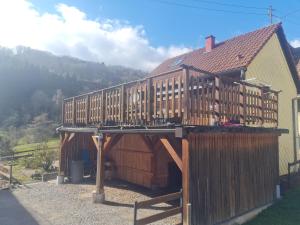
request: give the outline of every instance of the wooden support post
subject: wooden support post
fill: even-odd
[[[189,144],[188,139],[184,138],[182,140],[182,178],[183,196],[183,225],[188,225],[188,217],[187,219],[188,213],[188,209],[187,205],[190,203],[189,196]]]
[[[189,87],[189,69],[187,68],[183,68],[183,95],[184,93],[183,100],[183,110],[184,108],[183,123],[185,124],[189,123],[189,113],[190,107],[189,100],[190,102],[189,95],[190,92]]]
[[[64,132],[61,132],[60,135],[60,142],[59,159],[59,175],[64,175],[65,169],[65,162],[66,164],[65,153],[64,155],[65,151],[64,148],[68,140],[69,136],[69,134]]]
[[[97,142],[97,164],[96,183],[96,189],[94,193],[93,191],[93,202],[96,203],[103,203],[105,199],[104,188],[104,145],[103,138],[104,140],[103,134],[99,134],[99,136],[93,136],[94,143],[95,142]]]

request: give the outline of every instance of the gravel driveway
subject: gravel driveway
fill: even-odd
[[[133,205],[134,201],[149,199],[153,195],[157,195],[157,193],[150,192],[145,189],[133,186],[120,182],[113,183],[105,186],[106,201],[105,204],[93,204],[91,194],[94,189],[94,184],[69,184],[57,185],[53,182],[47,182],[43,183],[37,183],[19,187],[11,191],[4,190],[0,191],[0,224],[3,225],[110,225],[133,225]],[[148,209],[144,209],[139,212],[138,217],[139,218],[158,213],[173,206],[164,203]],[[154,224],[177,224],[181,220],[179,215],[164,220]]]

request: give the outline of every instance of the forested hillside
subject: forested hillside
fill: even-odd
[[[45,142],[55,135],[55,128],[59,125],[60,121],[62,98],[76,95],[93,90],[124,82],[137,79],[145,76],[145,72],[119,66],[108,66],[103,63],[88,62],[69,57],[62,57],[56,56],[50,53],[23,47],[17,47],[16,49],[0,48],[0,156],[10,154],[16,144],[24,143]]]
[[[0,48],[0,125],[2,128],[12,126],[17,127],[25,125],[29,123],[37,116],[46,113],[50,121],[58,121],[61,102],[62,98],[78,94],[92,90],[123,82],[140,78],[144,76],[144,72],[118,66],[108,66],[103,63],[88,62],[69,57],[59,57],[50,53],[23,47],[18,47],[15,49]]]

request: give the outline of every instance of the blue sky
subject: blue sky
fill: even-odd
[[[300,2],[296,0],[264,0],[243,1],[239,0],[175,0],[107,0],[11,0],[14,5],[18,4],[20,9],[17,15],[23,18],[13,22],[6,31],[7,37],[0,37],[0,45],[11,47],[18,44],[49,51],[59,55],[69,55],[88,60],[103,61],[108,64],[117,64],[147,70],[151,70],[163,59],[203,46],[205,37],[213,33],[218,42],[237,35],[263,27],[270,23],[267,14],[267,8],[272,4],[275,16],[274,22],[283,21],[283,26],[288,40],[296,46],[300,46]],[[16,10],[6,1],[0,8],[0,19],[5,21],[16,20],[11,12],[4,17],[5,12]],[[14,37],[11,41],[11,36],[17,33],[20,39]],[[16,27],[14,31],[11,27]],[[26,29],[30,31],[25,33]]]
[[[266,15],[254,15],[246,13],[252,13],[267,14],[267,9],[257,9],[227,6],[213,3],[226,3],[248,7],[268,8],[271,4],[274,9],[274,15],[282,16],[288,13],[291,13],[283,22],[285,32],[288,39],[293,40],[300,37],[300,2],[297,0],[289,0],[285,1],[279,0],[257,0],[247,1],[237,0],[225,1],[223,0],[213,1],[189,0],[169,0],[165,1],[147,0],[90,0],[86,1],[74,0],[63,1],[51,0],[35,0],[31,1],[41,10],[48,11],[54,11],[54,6],[58,3],[62,2],[77,7],[87,13],[88,17],[92,19],[116,19],[126,21],[133,25],[143,25],[150,40],[154,45],[178,45],[183,44],[193,47],[197,47],[207,34],[214,34],[220,41],[245,32],[250,31],[269,24],[269,17]],[[221,10],[237,11],[242,13],[236,13],[209,11],[199,7]],[[171,2],[178,3],[181,5],[173,5],[168,3]],[[275,17],[273,22],[278,22],[281,20]],[[193,8],[194,6],[199,8]]]

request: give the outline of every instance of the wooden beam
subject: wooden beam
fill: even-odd
[[[181,171],[183,171],[183,166],[181,158],[179,157],[175,150],[170,143],[167,138],[160,138],[160,140],[172,158]]]
[[[69,142],[75,137],[75,133],[71,133],[68,139],[68,143]]]
[[[95,147],[96,145],[97,151],[98,149],[98,136],[92,136],[92,140],[93,140]]]
[[[187,217],[187,209],[188,211],[187,204],[190,202],[189,197],[189,143],[188,139],[184,139],[186,138],[182,139],[182,167],[183,165],[182,172],[182,179],[183,197],[183,225],[187,225],[188,220]]]
[[[120,139],[121,139],[122,135],[123,134],[116,134],[118,135],[108,136],[107,137],[104,144],[104,151],[105,155],[115,144],[117,144]]]

